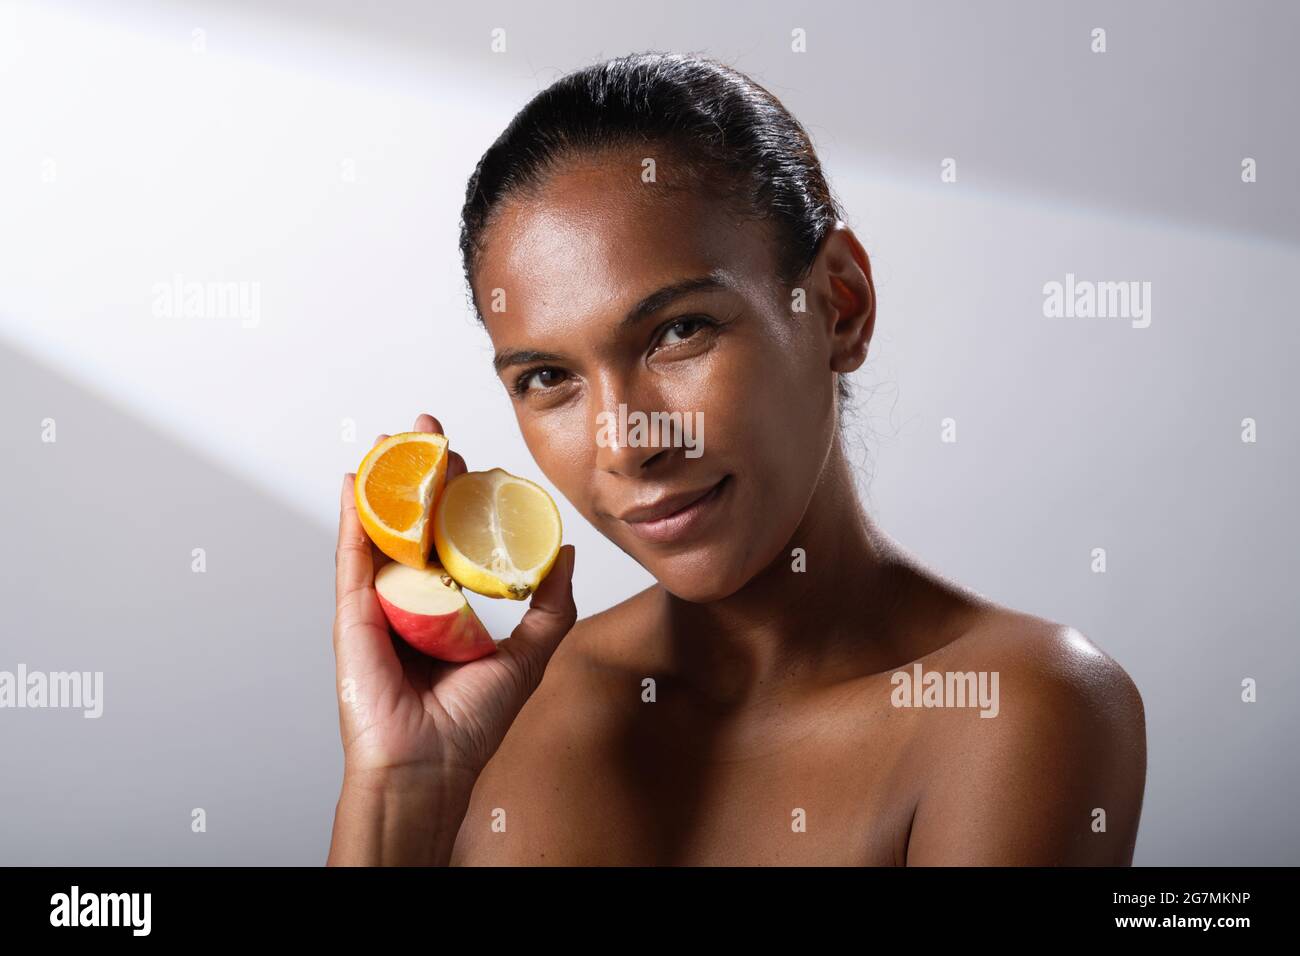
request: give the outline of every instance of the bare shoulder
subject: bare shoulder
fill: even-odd
[[[929,657],[928,669],[984,673],[996,699],[992,713],[952,722],[935,739],[930,778],[915,812],[909,862],[1034,864],[1047,865],[1127,864],[1131,860],[1146,777],[1145,713],[1139,690],[1123,668],[1078,629],[1000,607],[983,614],[967,633]]]
[[[652,586],[602,611],[579,619],[559,646],[547,671],[547,677],[576,676],[597,671],[621,670],[640,666],[644,663],[638,659],[645,651],[645,643],[637,638],[646,630],[650,604],[654,590]]]
[[[960,661],[977,669],[999,673],[1002,692],[1010,695],[1008,717],[1023,718],[1048,710],[1078,717],[1108,718],[1118,726],[1145,721],[1140,691],[1123,667],[1077,628],[1005,608],[991,607],[958,639],[935,655],[936,659]]]

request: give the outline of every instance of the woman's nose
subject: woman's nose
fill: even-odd
[[[632,405],[625,400],[615,403],[605,402],[605,407],[597,412],[594,423],[597,451],[596,462],[600,470],[629,477],[644,477],[649,470],[661,468],[672,458],[675,448],[665,440],[665,433],[671,435],[671,430],[661,427],[669,414],[665,409],[648,406],[643,401]]]

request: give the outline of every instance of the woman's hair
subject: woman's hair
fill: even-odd
[[[772,221],[775,230],[779,281],[789,289],[805,277],[828,231],[842,215],[805,129],[770,92],[743,74],[712,59],[680,54],[642,53],[612,59],[566,75],[530,100],[483,155],[469,180],[461,219],[460,248],[472,307],[483,322],[473,295],[473,276],[489,225],[504,199],[536,190],[564,160],[613,148],[652,145],[673,159],[674,187],[695,188],[728,200],[744,215]],[[849,401],[848,379],[840,374],[837,389],[842,410]]]

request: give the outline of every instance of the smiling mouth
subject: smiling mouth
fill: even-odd
[[[650,520],[635,521],[623,519],[628,528],[637,536],[645,540],[662,543],[678,540],[700,525],[703,520],[715,511],[719,500],[730,486],[731,475],[727,475],[696,499],[673,512]]]

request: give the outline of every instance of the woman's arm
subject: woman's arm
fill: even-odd
[[[918,801],[908,846],[908,865],[1130,865],[1138,828],[1146,774],[1145,718],[1141,697],[1125,671],[1072,630],[1065,628],[1046,641],[1033,643],[1031,652],[1004,662],[999,673],[1000,710],[995,718],[980,718],[976,712],[963,713],[947,736],[931,780]]]
[[[344,783],[337,807],[328,864],[447,864],[477,777],[492,758],[524,704],[539,685],[551,656],[577,620],[571,582],[576,552],[567,544],[510,636],[487,656],[462,664],[445,663],[420,654],[392,635],[374,587],[375,571],[386,559],[367,538],[356,512],[353,475],[348,474],[341,489],[339,538],[336,554],[336,612],[333,630],[341,738],[344,752]],[[414,429],[441,433],[441,425],[429,415],[420,415]],[[447,479],[466,471],[466,463],[452,452]]]
[[[412,769],[346,776],[338,803],[327,865],[443,865],[449,864],[459,828],[468,806],[474,782],[473,775],[456,776]]]

